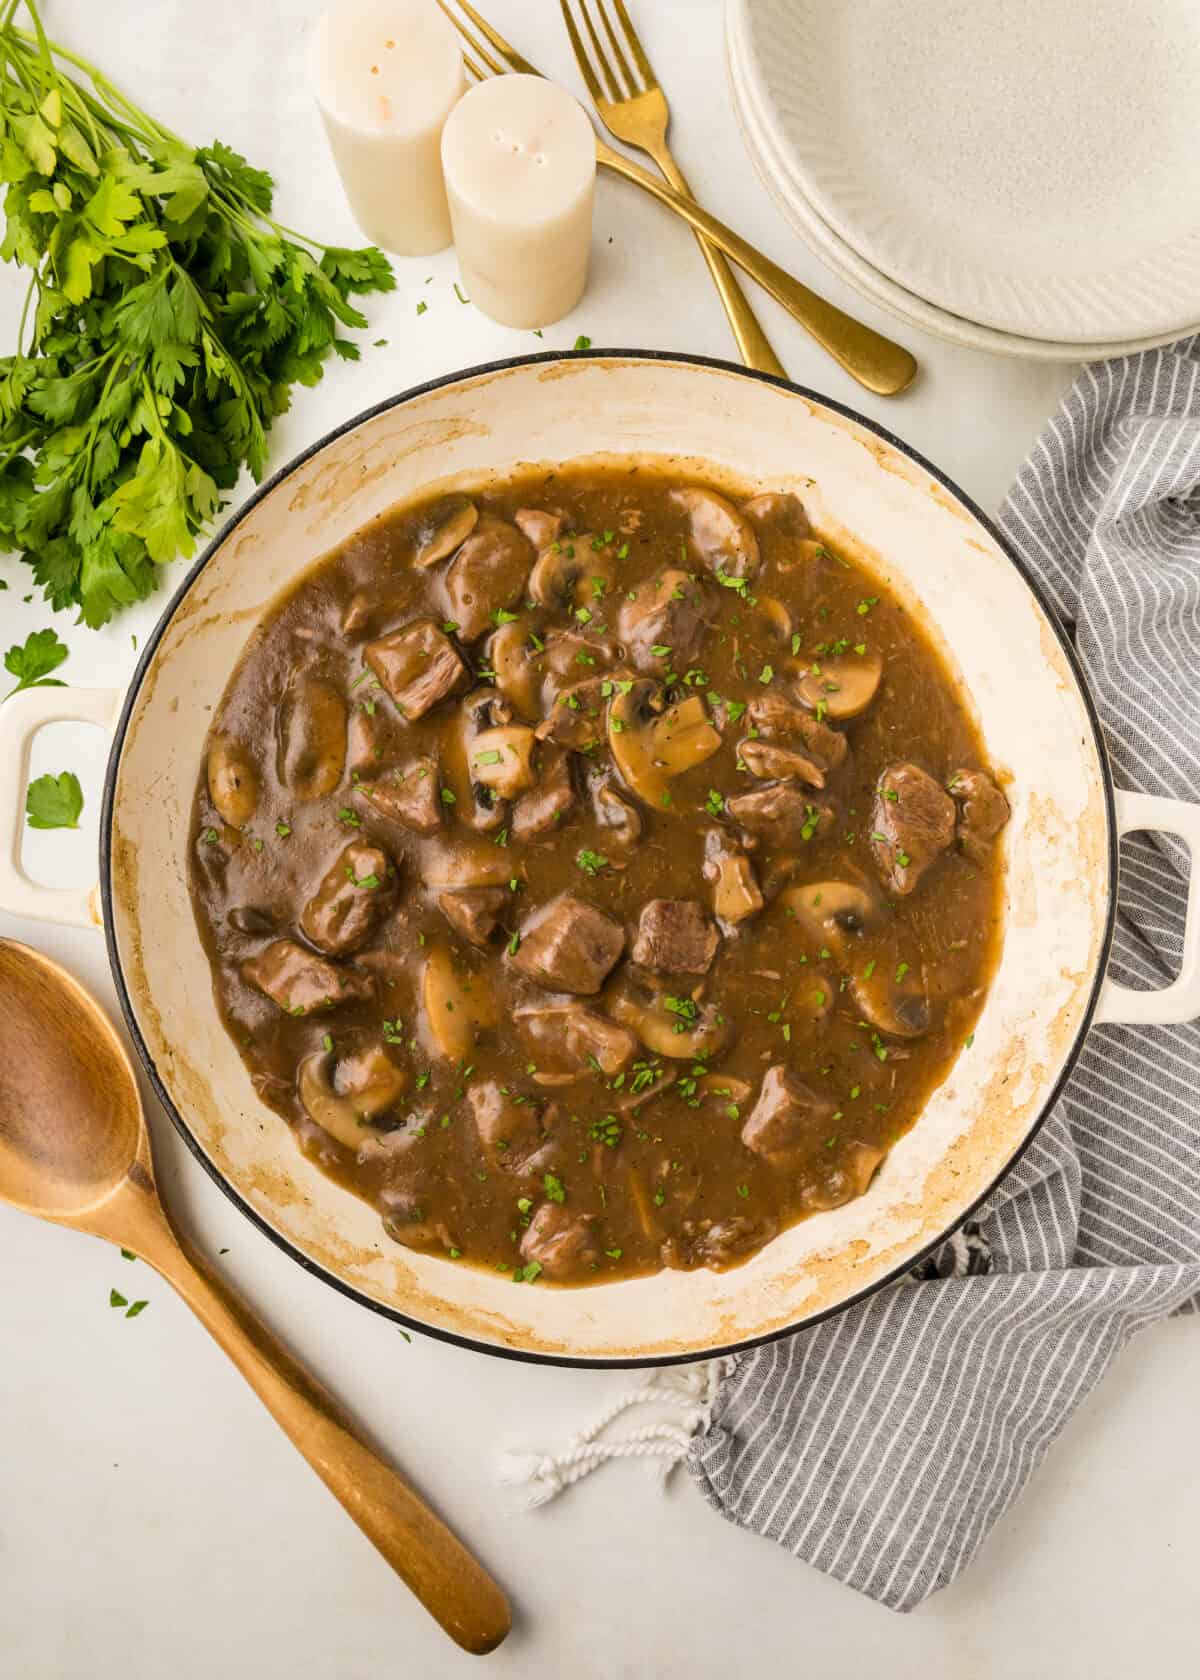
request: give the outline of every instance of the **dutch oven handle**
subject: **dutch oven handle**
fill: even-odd
[[[1097,1005],[1094,1023],[1153,1024],[1179,1023],[1200,1017],[1200,804],[1117,789],[1115,795],[1118,837],[1137,831],[1167,833],[1179,838],[1189,849],[1191,864],[1181,966],[1178,976],[1164,988],[1137,991],[1106,977]]]
[[[22,845],[25,835],[25,797],[33,738],[44,726],[61,721],[91,723],[111,733],[122,698],[119,690],[43,686],[17,693],[0,706],[0,815],[7,809],[11,832],[0,836],[0,912],[70,926],[98,929],[101,923],[97,888],[55,889],[31,881],[21,866]]]

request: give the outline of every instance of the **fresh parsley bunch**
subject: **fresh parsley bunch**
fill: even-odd
[[[0,0],[0,164],[6,225],[0,256],[33,270],[16,354],[0,359],[0,546],[20,550],[53,608],[73,607],[93,628],[153,590],[156,566],[188,553],[245,464],[257,480],[264,473],[271,420],[289,407],[291,385],[317,383],[329,352],[355,360],[359,349],[339,331],[367,325],[352,296],[394,287],[391,269],[381,251],[322,247],[272,220],[272,179],[222,143],[194,148],[133,105],[95,67],[47,39],[31,0],[32,33],[13,23],[20,0]],[[79,79],[58,67],[59,60],[83,73]]]

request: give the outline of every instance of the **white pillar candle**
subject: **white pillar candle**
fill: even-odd
[[[311,44],[311,67],[315,91],[340,177],[356,220],[370,241],[400,255],[430,254],[450,243],[451,230],[441,163],[440,142],[446,118],[466,89],[463,61],[455,30],[433,0],[337,0],[316,23]]]
[[[562,88],[538,76],[506,74],[478,83],[460,101],[446,123],[442,140],[443,165],[457,252],[464,285],[472,301],[494,320],[513,327],[542,327],[564,316],[581,297],[587,278],[596,161],[594,132],[580,104]]]

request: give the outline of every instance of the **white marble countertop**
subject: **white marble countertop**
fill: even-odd
[[[532,1368],[397,1334],[397,1329],[312,1279],[240,1218],[152,1107],[151,1120],[164,1192],[208,1254],[221,1249],[231,1278],[442,1506],[512,1592],[518,1623],[491,1672],[591,1680],[804,1672],[835,1680],[876,1669],[898,1680],[1068,1680],[1191,1671],[1198,1543],[1191,1462],[1200,1365],[1196,1320],[1174,1321],[1145,1334],[1071,1426],[1017,1509],[1002,1522],[967,1578],[902,1620],[713,1516],[682,1472],[660,1500],[641,1465],[619,1464],[541,1512],[517,1512],[493,1478],[501,1444],[556,1445],[628,1383],[621,1374]],[[468,1666],[406,1594],[164,1284],[102,1245],[0,1210],[0,1672],[17,1680],[363,1679],[398,1672],[434,1680]],[[679,158],[708,204],[810,284],[910,343],[924,365],[919,387],[898,402],[868,398],[765,297],[760,314],[793,377],[877,417],[937,462],[991,511],[1072,372],[963,351],[902,329],[853,297],[790,236],[741,149],[726,90],[719,0],[631,0],[676,108]],[[460,366],[591,336],[596,344],[732,354],[731,339],[691,235],[630,186],[600,182],[592,285],[577,313],[536,340],[495,326],[455,299],[453,253],[397,265],[397,292],[369,303],[373,337],[389,341],[297,397],[272,439],[275,466],[345,417],[406,386]],[[45,0],[46,23],[173,127],[201,142],[219,136],[277,174],[282,220],[356,244],[302,75],[301,35],[319,0]],[[102,763],[96,735],[55,726],[39,742],[34,769],[75,767],[89,797],[84,836],[40,835],[29,866],[56,883],[91,879]],[[173,580],[158,597],[98,635],[55,624],[72,649],[62,675],[75,684],[122,684]],[[533,58],[579,88],[553,0],[484,0],[488,12]],[[1,918],[0,930],[61,958],[116,1009],[100,938]],[[13,557],[0,557],[3,645],[50,621]],[[0,272],[0,344],[12,343],[23,284]],[[110,1287],[151,1301],[134,1322],[108,1309]]]

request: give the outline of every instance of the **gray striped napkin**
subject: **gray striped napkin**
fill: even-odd
[[[894,1287],[809,1332],[736,1358],[687,1456],[694,1477],[717,1511],[893,1609],[908,1611],[959,1574],[1018,1494],[1067,1420],[1124,1345],[1147,1323],[1200,1302],[1200,1021],[1172,1028],[1102,1027],[1091,1030],[1070,1083],[1037,1139],[967,1231],[945,1246],[919,1282]],[[1119,785],[1194,800],[1200,791],[1200,337],[1160,351],[1086,368],[1027,461],[1001,513],[1001,522],[1073,634],[1105,727]],[[1113,973],[1128,985],[1160,986],[1178,967],[1185,913],[1184,856],[1170,840],[1135,837],[1125,841]]]

